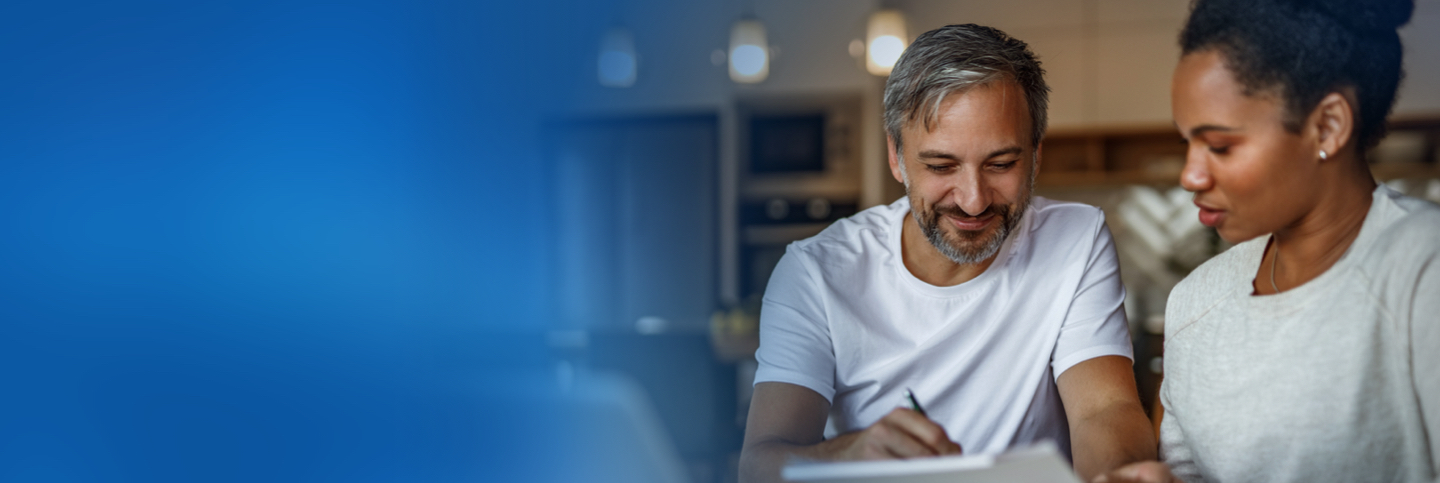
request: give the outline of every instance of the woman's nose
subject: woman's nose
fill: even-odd
[[[1204,155],[1195,151],[1204,148],[1194,147],[1187,153],[1185,165],[1180,175],[1180,184],[1187,190],[1193,192],[1198,192],[1207,190],[1211,188],[1213,184],[1213,180],[1210,175]]]

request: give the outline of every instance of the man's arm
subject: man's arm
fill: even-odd
[[[1104,356],[1087,360],[1073,366],[1060,375],[1057,384],[1069,424],[1075,472],[1085,481],[1089,481],[1098,475],[1133,462],[1157,459],[1157,445],[1153,429],[1139,401],[1130,359],[1120,356]]]
[[[1143,461],[1126,465],[1110,471],[1095,478],[1092,483],[1188,483],[1203,482],[1193,458],[1191,450],[1186,443],[1182,430],[1175,418],[1171,416],[1169,404],[1165,404],[1165,411],[1162,417],[1161,440],[1161,456],[1166,461]],[[1166,402],[1166,390],[1162,387],[1160,398],[1162,403]]]
[[[960,446],[951,441],[940,426],[909,409],[898,408],[865,430],[847,433],[830,440],[823,439],[823,432],[830,406],[829,402],[815,391],[793,384],[774,382],[764,382],[756,385],[750,408],[740,462],[740,478],[743,483],[781,481],[780,471],[789,455],[821,460],[864,460],[901,458],[960,453]]]

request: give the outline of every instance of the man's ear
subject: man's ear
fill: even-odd
[[[903,168],[900,164],[895,142],[892,136],[888,134],[886,135],[888,163],[895,181],[905,184],[904,176],[902,172]]]
[[[1043,159],[1043,146],[1044,148],[1043,141],[1037,145],[1032,166],[1032,176],[1038,175],[1039,170]]]
[[[1336,154],[1342,150],[1348,148],[1354,128],[1354,115],[1353,104],[1348,97],[1339,92],[1332,92],[1324,97],[1317,105],[1309,117],[1309,128],[1314,130],[1316,142],[1319,150],[1326,152],[1329,158],[1335,158]],[[1317,161],[1319,153],[1315,153]]]

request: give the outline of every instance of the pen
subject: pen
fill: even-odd
[[[916,398],[911,390],[907,388],[904,392],[904,394],[910,405],[912,410],[920,414],[920,415],[928,418],[928,416]]]

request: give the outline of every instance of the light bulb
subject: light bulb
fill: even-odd
[[[754,76],[758,74],[766,67],[767,57],[765,50],[763,48],[753,45],[742,45],[735,48],[731,55],[734,68],[737,72],[743,76]]]
[[[736,22],[732,28],[729,53],[729,75],[733,81],[741,83],[759,83],[768,77],[769,65],[768,44],[764,25],[757,19],[743,19]]]
[[[869,47],[872,59],[875,64],[888,70],[892,68],[903,52],[905,48],[903,41],[894,36],[887,35],[878,37],[871,41]]]
[[[867,45],[866,66],[868,72],[877,75],[888,76],[906,47],[906,35],[905,20],[903,16],[898,10],[887,9],[875,12],[870,16],[867,26]]]
[[[635,49],[633,37],[629,31],[623,28],[617,27],[608,30],[602,39],[600,51],[598,58],[598,76],[600,84],[604,86],[621,88],[633,86],[637,78],[638,58]]]

